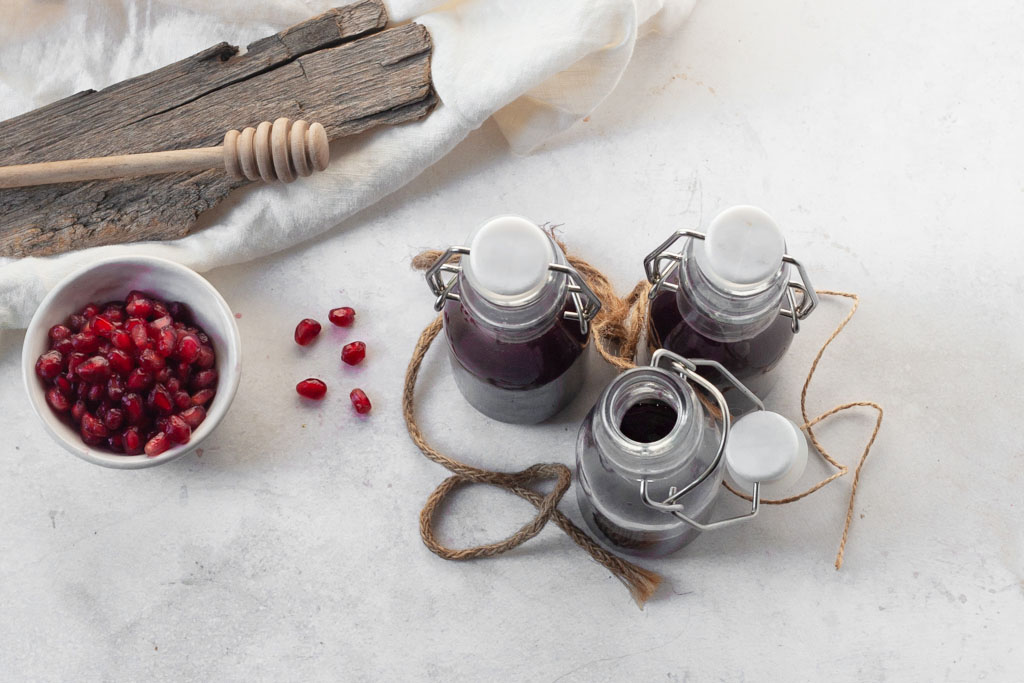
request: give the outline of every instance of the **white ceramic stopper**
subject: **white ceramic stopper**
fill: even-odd
[[[740,492],[749,492],[754,482],[761,482],[762,498],[774,498],[785,493],[801,476],[806,465],[808,454],[806,438],[795,424],[780,414],[768,411],[755,411],[736,420],[731,429],[725,451],[726,471],[731,484]]]
[[[704,243],[706,263],[716,275],[724,280],[741,285],[752,285],[766,280],[778,271],[785,253],[785,241],[781,230],[776,222],[764,210],[751,206],[736,206],[721,212],[709,225]]]
[[[470,283],[482,296],[497,304],[513,305],[531,300],[543,289],[550,275],[549,266],[555,258],[551,240],[537,225],[527,219],[516,216],[500,216],[491,219],[476,230],[471,239],[469,256],[464,260],[463,271]]]

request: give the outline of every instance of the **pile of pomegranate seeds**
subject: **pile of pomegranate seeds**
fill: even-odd
[[[312,400],[320,400],[326,395],[327,385],[321,380],[314,378],[308,378],[296,384],[296,390],[299,395]],[[313,319],[307,318],[300,321],[296,328],[294,337],[297,344],[307,346],[321,331],[321,324]],[[342,349],[341,358],[347,365],[356,365],[362,362],[366,355],[366,344],[360,340],[346,344]],[[348,327],[353,324],[355,317],[355,310],[350,307],[339,307],[329,311],[328,318],[337,327]],[[372,406],[363,389],[356,388],[350,392],[350,399],[357,413],[364,414],[370,412]]]
[[[208,336],[194,324],[188,306],[179,302],[167,303],[142,292],[132,291],[123,302],[111,302],[101,307],[93,303],[49,330],[50,348],[37,359],[36,372],[46,385],[46,400],[55,412],[66,415],[79,428],[82,440],[89,446],[105,446],[115,453],[130,455],[144,453],[151,457],[190,440],[191,434],[206,418],[206,407],[215,395],[217,382],[216,357]]]

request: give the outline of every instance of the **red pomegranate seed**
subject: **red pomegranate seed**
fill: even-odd
[[[79,352],[88,354],[97,351],[100,345],[100,338],[91,332],[81,332],[71,337],[74,349]]]
[[[80,430],[80,437],[85,444],[91,447],[104,445],[106,442],[105,438],[95,436],[87,432]]]
[[[161,330],[156,338],[156,351],[162,357],[166,357],[171,355],[175,348],[177,340],[177,334],[174,328],[170,327]]]
[[[106,385],[103,382],[92,384],[83,384],[88,387],[85,397],[88,402],[94,405],[102,401],[106,394]]]
[[[108,380],[107,387],[107,395],[110,400],[115,401],[119,401],[123,398],[124,392],[124,383],[122,379],[115,375]]]
[[[131,336],[128,332],[123,329],[119,328],[114,330],[110,337],[111,343],[116,349],[123,350],[128,350],[132,348],[133,344]]]
[[[192,367],[186,363],[182,362],[174,371],[174,376],[182,385],[186,385],[190,380]]]
[[[114,434],[107,439],[108,447],[113,451],[119,453],[124,452],[124,444],[122,434]]]
[[[341,358],[346,364],[353,365],[358,364],[364,360],[366,353],[366,346],[364,342],[360,341],[356,341],[345,345],[342,350],[341,354]]]
[[[126,389],[130,391],[137,392],[145,390],[152,386],[154,382],[153,374],[143,368],[136,368],[130,372],[126,380]]]
[[[217,372],[213,369],[199,371],[193,378],[191,384],[192,390],[206,389],[215,383],[217,378]]]
[[[145,326],[146,324],[144,320],[140,318],[136,317],[131,317],[124,323],[124,329],[129,333],[133,332],[134,329],[139,326]]]
[[[134,368],[134,364],[130,356],[124,350],[118,349],[114,349],[109,352],[106,357],[112,371],[118,375],[127,375]]]
[[[125,315],[124,306],[116,302],[111,302],[105,306],[102,315],[114,323],[117,324],[123,323],[125,319]]]
[[[331,310],[328,315],[330,322],[337,326],[344,327],[350,326],[354,323],[355,311],[350,307],[339,307]]]
[[[100,310],[99,306],[94,303],[90,303],[82,310],[82,314],[88,319],[92,319],[98,314]]]
[[[195,361],[196,366],[202,369],[208,369],[213,367],[215,363],[215,354],[211,347],[207,345],[202,345]]]
[[[190,364],[196,361],[201,349],[201,345],[197,336],[191,333],[187,333],[179,337],[176,345],[175,352],[176,357],[186,364]]]
[[[144,349],[139,355],[139,366],[155,373],[166,368],[166,363],[163,357],[158,354],[154,349]]]
[[[54,386],[47,390],[46,395],[47,401],[52,408],[59,412],[66,412],[70,409],[71,404],[68,398],[58,387]]]
[[[125,414],[123,410],[116,408],[112,408],[107,410],[103,418],[104,426],[111,431],[116,431],[122,426],[125,420]]]
[[[166,424],[163,429],[164,433],[176,444],[186,444],[190,439],[191,433],[191,429],[187,423],[178,415],[171,415],[167,420]]]
[[[327,389],[327,385],[321,380],[313,378],[309,378],[299,382],[296,386],[297,393],[306,398],[316,400],[320,400],[325,396]]]
[[[174,405],[172,397],[163,385],[157,384],[150,393],[148,400],[149,405],[161,414],[166,415],[173,411]]]
[[[72,384],[68,377],[64,375],[60,375],[54,379],[54,385],[60,392],[66,396],[70,396],[72,391]]]
[[[75,373],[83,380],[89,383],[105,382],[110,377],[111,371],[110,365],[107,359],[102,356],[94,356],[77,365]]]
[[[201,406],[194,406],[183,411],[179,414],[182,420],[184,420],[193,431],[206,419],[206,410]]]
[[[128,420],[129,424],[140,424],[145,416],[145,410],[142,398],[138,393],[127,393],[122,396],[121,402]]]
[[[67,364],[66,369],[69,375],[73,375],[78,365],[82,363],[87,358],[86,354],[79,352],[73,352],[67,356]]]
[[[357,413],[362,414],[370,413],[372,406],[367,396],[363,390],[357,388],[350,391],[350,399]]]
[[[64,338],[53,343],[52,348],[57,351],[65,355],[71,354],[74,350],[73,344],[70,338]]]
[[[153,343],[148,334],[146,325],[141,324],[133,327],[130,333],[132,338],[133,343],[137,350],[142,350],[154,347]]]
[[[48,351],[41,355],[37,361],[35,368],[37,375],[45,380],[50,380],[55,378],[61,374],[64,366],[64,359],[62,354],[57,351]]]
[[[170,440],[166,433],[161,431],[154,436],[145,444],[144,451],[148,457],[154,457],[168,450],[171,446]]]
[[[71,412],[72,419],[76,423],[80,422],[87,411],[87,407],[84,401],[79,399],[72,405]]]
[[[48,333],[48,335],[51,341],[56,342],[68,338],[71,334],[71,330],[67,326],[58,324],[51,327]]]
[[[150,300],[140,293],[133,292],[132,294],[139,294],[136,298],[132,299],[125,305],[125,310],[129,316],[146,319],[153,315],[153,305]],[[133,296],[130,293],[129,297]]]
[[[85,412],[82,417],[81,424],[81,431],[95,437],[105,438],[109,436],[109,432],[105,425],[95,416],[91,413]]]
[[[309,344],[321,331],[321,326],[318,321],[307,318],[300,321],[295,329],[294,338],[297,344],[304,346]]]
[[[192,406],[192,398],[186,391],[175,391],[171,393],[174,404],[178,410],[185,410]]]
[[[97,315],[92,321],[91,328],[92,332],[100,337],[109,338],[112,333],[116,329],[114,323],[107,318],[101,315]]]
[[[151,335],[155,337],[160,331],[168,327],[173,327],[173,320],[169,315],[165,314],[164,315],[156,319],[149,324],[149,328]]]
[[[187,324],[192,322],[193,318],[191,310],[186,303],[178,301],[169,303],[168,308],[168,312],[176,322]]]
[[[78,314],[74,314],[69,317],[67,323],[69,328],[74,332],[80,331],[84,326],[86,322],[86,318],[82,315]]]
[[[132,455],[142,453],[143,449],[143,445],[141,436],[137,427],[128,427],[122,434],[122,444],[124,453]]]
[[[153,317],[157,319],[168,316],[169,312],[166,304],[159,300],[154,299],[152,303],[153,307]]]
[[[209,402],[213,397],[215,393],[212,389],[204,389],[192,395],[192,404],[196,406],[202,406]]]

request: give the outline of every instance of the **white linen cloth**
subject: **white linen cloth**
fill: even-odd
[[[433,40],[432,76],[442,104],[424,120],[334,142],[331,165],[325,172],[288,186],[251,186],[206,228],[179,240],[99,247],[46,258],[0,259],[0,328],[25,327],[45,293],[70,271],[102,257],[142,252],[180,262],[199,271],[254,259],[316,236],[407,183],[492,115],[515,152],[526,153],[588,114],[614,88],[630,59],[638,34],[655,23],[672,26],[689,14],[695,0],[385,0],[392,23],[414,20],[427,28]],[[70,0],[60,3],[0,0],[6,19],[0,23],[0,119],[8,118],[87,88],[96,89],[188,56],[223,39],[241,46],[345,2],[297,1],[195,0],[139,3],[134,0]]]

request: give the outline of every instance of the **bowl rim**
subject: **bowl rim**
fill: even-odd
[[[37,307],[27,327],[22,347],[22,379],[32,410],[43,424],[47,433],[66,450],[88,462],[113,469],[139,469],[157,466],[174,460],[197,448],[217,426],[228,410],[235,396],[241,375],[241,337],[234,314],[222,295],[207,279],[187,266],[168,259],[141,254],[115,256],[98,259],[76,269],[64,277],[50,290]],[[187,444],[175,446],[154,458],[144,455],[120,455],[88,446],[78,438],[73,443],[54,428],[54,422],[63,419],[52,411],[45,398],[45,389],[34,372],[40,335],[47,335],[49,327],[43,330],[43,315],[48,314],[60,296],[86,274],[98,268],[117,264],[130,265],[150,264],[169,271],[191,282],[209,295],[228,323],[224,332],[224,350],[228,355],[226,367],[230,372],[229,376],[218,376],[218,390],[207,417]]]

